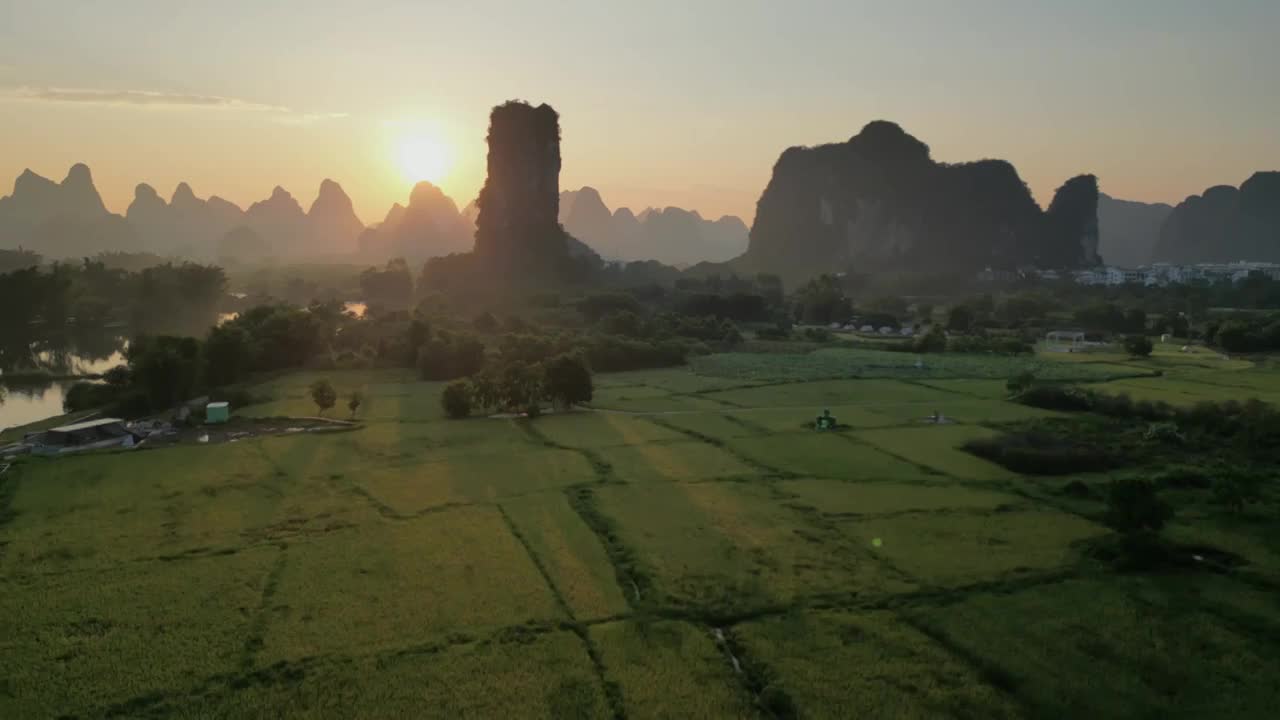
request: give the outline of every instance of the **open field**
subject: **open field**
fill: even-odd
[[[313,414],[305,387],[318,376],[331,378],[341,398],[356,388],[365,394],[357,429],[328,435],[290,434],[229,443],[20,461],[0,479],[0,718],[786,717],[1269,717],[1280,695],[1280,531],[1272,501],[1232,516],[1202,500],[1208,490],[1182,489],[1188,509],[1166,531],[1171,538],[1235,553],[1243,564],[1228,571],[1121,575],[1084,552],[1089,541],[1108,535],[1099,498],[1108,476],[1022,477],[958,449],[966,440],[1001,432],[1000,423],[1055,415],[1007,402],[1003,374],[1015,367],[989,358],[929,358],[934,374],[915,379],[913,366],[872,373],[866,355],[823,355],[823,367],[853,362],[843,375],[795,382],[798,371],[752,377],[708,377],[684,368],[598,376],[594,407],[536,419],[443,419],[439,385],[396,371],[301,373],[271,379],[254,390],[273,399],[245,410],[260,417]],[[1044,374],[1171,401],[1280,396],[1280,372],[1164,353],[1151,360],[1030,358]],[[843,423],[836,432],[816,433],[810,423],[826,407]],[[693,369],[741,367],[741,358],[711,355]],[[1080,497],[1061,492],[1072,479],[1092,491]],[[1141,378],[1159,363],[1178,369]],[[950,424],[926,422],[936,409]]]

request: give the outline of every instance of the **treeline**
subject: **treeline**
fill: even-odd
[[[1212,321],[1206,324],[1205,333],[1205,341],[1232,353],[1250,353],[1269,352],[1280,350],[1280,312],[1265,315],[1250,317],[1239,317]]]
[[[80,264],[55,263],[47,266],[31,265],[0,274],[0,331],[11,337],[67,326],[98,327],[114,323],[127,324],[141,332],[177,334],[200,332],[216,320],[220,301],[225,297],[227,281],[221,268],[190,263],[164,264],[133,271],[107,265],[108,257],[83,260]]]
[[[665,315],[643,321],[644,335],[615,334],[616,313],[603,318],[601,328],[547,330],[512,316],[502,322],[488,313],[477,316],[467,329],[451,316],[433,317],[423,311],[369,311],[362,319],[345,312],[341,304],[333,301],[301,307],[280,304],[250,308],[233,319],[209,329],[203,338],[140,334],[126,350],[127,364],[108,373],[105,384],[80,383],[68,394],[67,411],[106,406],[112,413],[130,417],[163,411],[199,394],[229,395],[234,403],[246,399],[229,391],[259,373],[296,369],[414,368],[423,380],[442,381],[475,376],[490,367],[538,368],[570,356],[592,371],[631,370],[684,364],[689,354],[709,352],[709,345],[681,333],[696,333],[722,341],[726,322]]]

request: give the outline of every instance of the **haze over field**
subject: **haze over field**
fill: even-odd
[[[656,0],[650,3],[262,0],[0,0],[0,720],[38,718],[757,718],[1272,718],[1280,701],[1280,113],[1277,0],[901,0]]]
[[[656,3],[630,9],[577,1],[549,9],[517,2],[473,6],[394,1],[359,7],[308,2],[179,4],[149,0],[92,4],[51,0],[38,3],[5,3],[0,13],[0,175],[6,182],[28,168],[57,182],[78,161],[91,167],[107,208],[123,215],[141,181],[167,197],[180,181],[246,208],[281,186],[307,201],[325,177],[340,181],[365,223],[379,219],[420,180],[432,180],[461,207],[475,197],[484,179],[484,121],[493,103],[518,96],[552,103],[565,118],[563,188],[595,187],[612,206],[697,209],[706,219],[735,214],[749,225],[777,154],[788,146],[845,140],[871,119],[889,118],[930,143],[936,160],[950,162],[993,156],[1013,162],[1043,207],[1064,178],[1091,171],[1111,197],[1173,205],[1214,185],[1237,184],[1257,170],[1280,165],[1280,140],[1270,119],[1280,116],[1280,97],[1267,89],[1280,59],[1274,36],[1280,5],[1262,0],[1210,5],[1195,2],[949,3]]]

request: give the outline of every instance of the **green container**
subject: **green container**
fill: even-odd
[[[206,405],[206,424],[218,424],[228,422],[230,413],[229,403],[225,402],[213,402]]]

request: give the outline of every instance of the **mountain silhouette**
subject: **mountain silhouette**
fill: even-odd
[[[781,154],[759,202],[747,252],[731,264],[736,271],[777,273],[794,281],[822,273],[905,269],[949,272],[1036,265],[1047,267],[1076,267],[1097,263],[1096,177],[1086,175],[1071,179],[1059,189],[1047,211],[1042,211],[1012,165],[1000,159],[945,165],[932,160],[928,146],[889,121],[874,121],[847,142],[813,147],[791,147]]]
[[[393,205],[383,222],[367,229],[359,236],[358,243],[362,259],[373,262],[379,262],[398,257],[417,262],[430,258],[471,250],[473,228],[460,214],[454,201],[433,184],[423,181],[414,186],[407,206]]]
[[[560,194],[560,219],[566,230],[592,247],[606,258],[631,261],[650,259],[673,265],[693,264],[702,261],[723,261],[738,255],[746,248],[748,229],[741,219],[734,216],[725,216],[715,221],[705,220],[698,212],[672,207],[660,209],[647,208],[638,218],[629,208],[620,208],[611,212],[596,189],[588,186],[576,191],[565,191]]]
[[[1172,211],[1172,207],[1163,203],[1152,204],[1116,199],[1100,192],[1098,202],[1098,217],[1100,232],[1099,254],[1107,264],[1125,267],[1137,267],[1151,262],[1162,224]]]
[[[108,249],[137,250],[139,245],[137,234],[125,218],[107,211],[93,182],[90,169],[84,163],[72,166],[62,183],[55,183],[27,169],[15,181],[13,194],[0,199],[0,247],[24,247],[53,259],[89,255]]]
[[[1203,194],[1190,196],[1176,206],[1164,221],[1154,253],[1154,260],[1161,262],[1184,263],[1248,261],[1280,262],[1280,171],[1256,172],[1238,188],[1226,185],[1210,187]]]
[[[276,186],[268,199],[253,203],[245,213],[245,224],[260,236],[273,254],[283,257],[296,257],[305,253],[309,227],[306,215],[298,202],[290,193],[280,186]]]
[[[313,253],[336,255],[350,254],[356,249],[358,238],[364,229],[364,225],[355,214],[352,201],[339,184],[326,178],[321,184],[316,198],[306,215],[309,227],[308,250]]]
[[[197,197],[188,183],[180,182],[167,204],[150,185],[143,183],[135,187],[135,196],[126,213],[126,217],[136,230],[145,249],[159,254],[178,255],[206,259],[214,256],[218,240],[231,229],[244,223],[244,213],[239,207],[216,196],[203,200]]]

